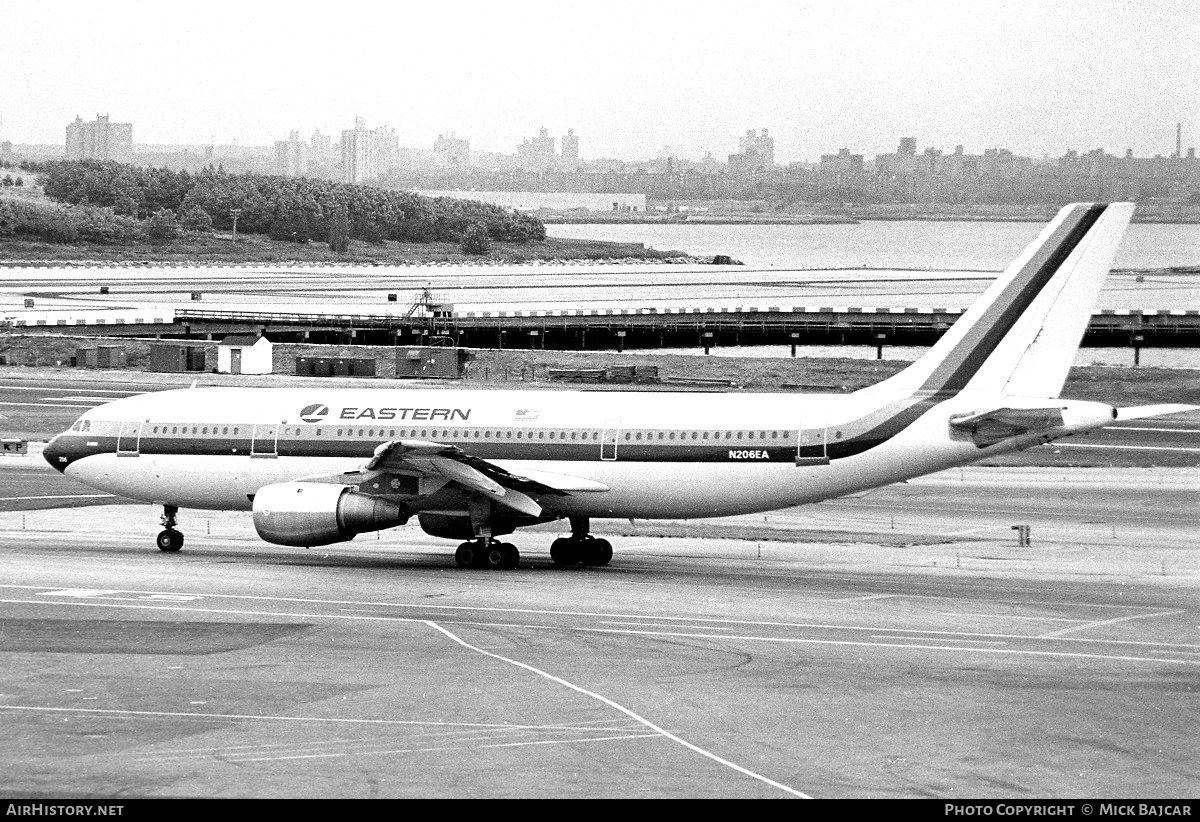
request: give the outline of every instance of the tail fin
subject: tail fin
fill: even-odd
[[[873,389],[947,397],[967,389],[1014,396],[1058,397],[1134,207],[1132,203],[1076,204],[1065,206],[1037,238],[976,301],[927,354],[903,371]]]

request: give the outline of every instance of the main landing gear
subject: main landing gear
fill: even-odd
[[[588,517],[571,517],[572,535],[567,538],[556,539],[551,546],[550,553],[552,561],[559,566],[579,565],[602,566],[609,563],[613,555],[613,549],[608,540],[594,537],[588,532],[591,524]]]
[[[518,566],[520,558],[519,552],[515,545],[488,538],[481,538],[474,541],[462,543],[455,553],[455,561],[459,568],[478,568],[494,570],[511,570]]]
[[[156,544],[160,551],[171,553],[180,551],[184,543],[184,535],[175,529],[178,507],[173,505],[164,505],[164,512],[161,518],[161,522],[165,529],[158,534]]]

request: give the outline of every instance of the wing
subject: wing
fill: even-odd
[[[573,493],[607,491],[609,486],[583,478],[542,471],[528,471],[522,474],[515,474],[498,465],[467,453],[455,446],[432,442],[408,440],[395,440],[380,444],[366,465],[358,471],[331,477],[308,478],[309,481],[325,481],[358,486],[362,492],[376,496],[413,495],[424,496],[450,482],[529,517],[542,516],[542,506],[529,495],[569,495]],[[411,480],[415,474],[421,480],[415,489]],[[409,481],[400,481],[401,476]]]

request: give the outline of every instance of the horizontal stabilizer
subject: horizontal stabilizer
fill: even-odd
[[[983,447],[997,443],[1005,439],[1036,431],[1051,430],[1063,426],[1064,422],[1061,406],[1042,408],[1001,408],[950,418],[950,424],[953,428],[971,433],[976,444]]]

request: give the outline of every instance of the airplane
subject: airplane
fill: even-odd
[[[268,543],[305,547],[332,545],[416,519],[434,537],[461,540],[454,561],[462,568],[512,569],[521,561],[517,547],[499,539],[523,527],[567,518],[572,535],[554,540],[550,558],[559,565],[606,565],[614,555],[611,543],[590,533],[592,518],[689,519],[769,511],[835,498],[1102,428],[1114,422],[1196,409],[1183,403],[1121,408],[1102,403],[1058,398],[1134,205],[1079,203],[1061,211],[924,356],[894,376],[850,394],[720,393],[647,391],[475,390],[452,388],[189,388],[127,397],[90,410],[46,446],[43,456],[54,468],[97,489],[164,507],[158,548],[175,553],[184,543],[176,522],[179,508],[252,511],[255,530]]]

